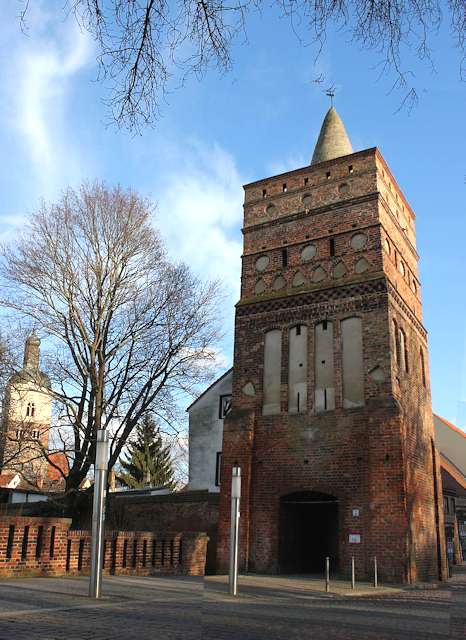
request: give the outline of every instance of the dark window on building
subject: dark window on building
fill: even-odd
[[[162,541],[161,552],[161,563],[163,567],[165,563],[165,558],[166,542],[165,540]]]
[[[155,567],[156,565],[156,560],[157,544],[156,540],[153,540],[152,543],[152,566]]]
[[[65,570],[68,572],[70,570],[71,556],[71,551],[72,541],[69,539],[68,538],[67,545],[66,557]]]
[[[173,566],[174,566],[174,542],[173,538],[170,542],[170,565]]]
[[[84,546],[85,542],[83,538],[79,541],[78,556],[78,570],[80,571],[82,570],[83,562],[84,550]],[[105,564],[105,559],[104,561],[104,566]]]
[[[232,395],[230,394],[226,394],[224,395],[220,395],[219,400],[219,419],[224,419],[224,417],[228,414],[231,409]]]
[[[142,560],[142,566],[145,567],[146,567],[147,554],[147,541],[145,538],[143,541]]]
[[[215,481],[215,486],[220,486],[221,470],[222,452],[217,452],[216,455],[216,460]]]
[[[41,556],[43,544],[43,527],[42,525],[38,527],[36,543],[36,547],[35,556],[38,560]]]
[[[267,196],[267,191],[268,190],[264,189],[262,191],[262,198],[266,198]]]
[[[449,514],[449,502],[447,497],[444,497],[444,512],[447,514]]]
[[[301,335],[301,325],[297,325],[296,328],[296,334],[297,336]]]
[[[124,569],[127,565],[127,555],[128,541],[129,540],[125,539],[123,545],[123,550],[122,565]]]
[[[326,178],[329,179],[330,179],[331,175],[331,173],[332,172],[328,171],[326,173]]]
[[[308,185],[309,181],[309,179],[310,178],[306,177],[304,179],[304,184],[305,186]]]
[[[288,252],[286,248],[284,249],[282,249],[282,264],[285,268],[288,264]]]
[[[335,239],[333,238],[332,237],[329,241],[330,256],[335,256]]]
[[[50,558],[54,558],[55,544],[56,528],[54,525],[51,529],[50,543],[49,554]]]
[[[9,528],[7,545],[6,554],[6,558],[9,559],[12,557],[12,552],[14,540],[15,529],[15,525],[10,525]]]
[[[287,189],[287,184],[285,183],[284,182],[282,186],[282,190],[285,194],[287,192],[288,188]]]
[[[137,562],[137,551],[138,541],[136,540],[133,541],[132,556],[132,567],[135,568],[136,568]]]
[[[24,528],[22,545],[21,556],[21,560],[25,560],[27,557],[28,546],[29,536],[29,527],[27,524]]]
[[[348,168],[349,175],[350,174],[354,173],[353,172],[353,165],[349,165]]]
[[[35,413],[35,404],[31,402],[29,402],[26,409],[26,416],[29,417],[34,417]]]

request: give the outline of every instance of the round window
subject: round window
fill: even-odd
[[[257,271],[264,271],[267,267],[269,263],[270,260],[268,256],[261,256],[256,260],[255,265]]]
[[[367,237],[365,234],[361,233],[356,233],[358,234],[353,235],[351,239],[351,247],[355,250],[360,250],[364,248],[367,243]]]
[[[305,262],[312,260],[315,256],[317,251],[315,245],[313,244],[309,244],[302,249],[301,254],[301,259]]]
[[[273,204],[269,204],[266,208],[266,212],[268,215],[272,215],[276,214],[277,210],[277,207]]]

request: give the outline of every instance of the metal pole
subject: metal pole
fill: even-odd
[[[96,599],[101,597],[103,553],[104,523],[104,516],[107,476],[108,458],[108,440],[106,430],[101,429],[97,431],[94,486],[91,545],[91,569],[89,589],[89,596]]]
[[[377,563],[377,559],[375,555],[374,557],[374,587],[377,588],[378,586],[378,576]]]
[[[239,466],[233,466],[232,471],[231,500],[231,518],[230,541],[230,556],[229,579],[229,591],[230,595],[237,596],[238,565],[239,530],[239,520],[240,514],[239,510],[241,493],[241,470]]]
[[[325,591],[328,592],[329,592],[329,582],[330,578],[329,573],[329,564],[330,558],[328,557],[326,557],[326,561],[325,580]]]
[[[353,555],[351,558],[351,589],[354,590],[355,588],[355,559]]]

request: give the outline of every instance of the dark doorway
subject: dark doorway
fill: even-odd
[[[338,570],[338,501],[333,496],[316,492],[297,492],[280,498],[280,522],[279,563],[280,573],[320,573],[324,572],[325,558],[330,556],[332,571]]]

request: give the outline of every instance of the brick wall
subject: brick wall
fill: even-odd
[[[73,575],[88,574],[90,570],[90,530],[70,530],[71,519],[63,518],[44,518],[4,516],[0,518],[0,576],[39,575]],[[104,551],[104,573],[118,575],[204,575],[205,569],[208,537],[205,533],[197,532],[110,531],[105,534]]]

